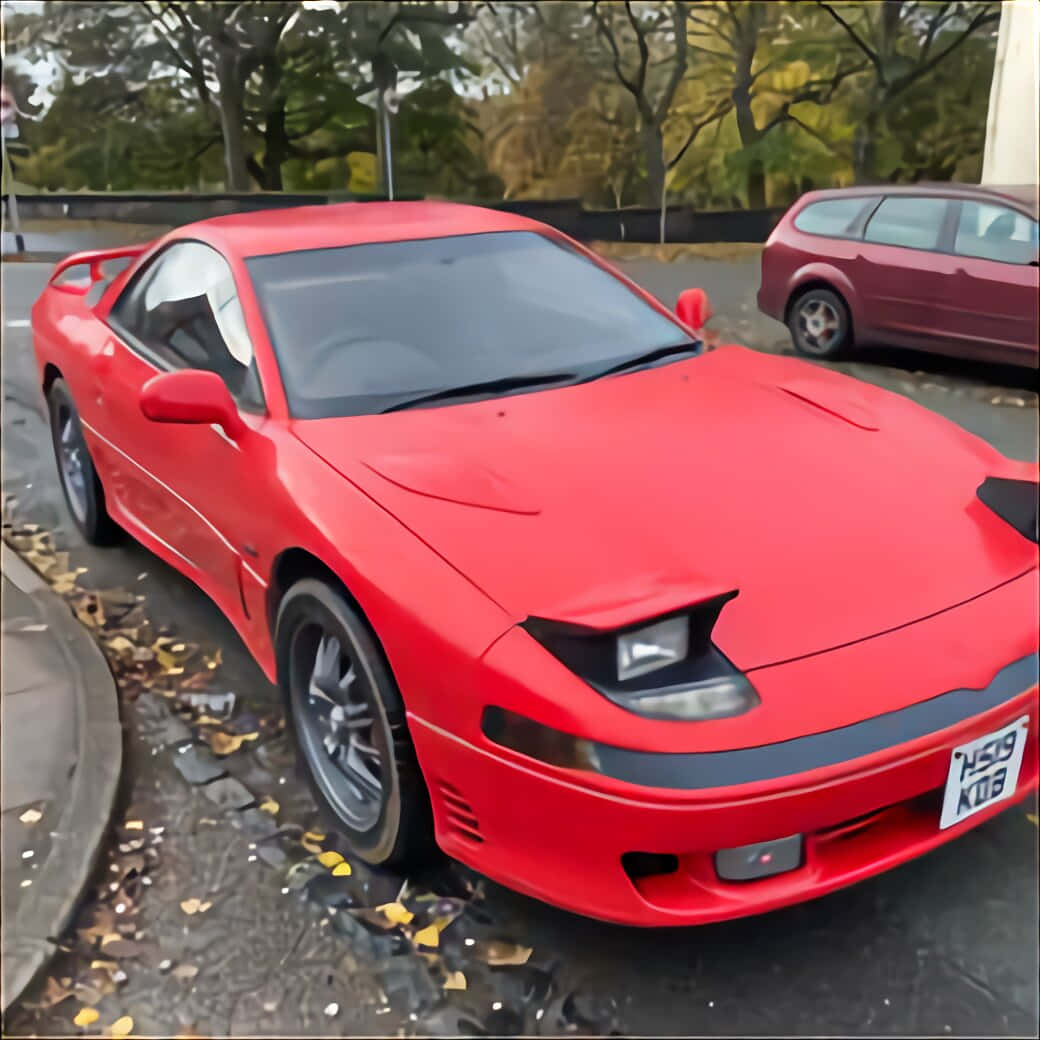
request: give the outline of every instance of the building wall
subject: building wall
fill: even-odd
[[[1040,0],[1006,0],[1002,5],[997,51],[990,97],[982,178],[982,184],[1024,185],[1038,183],[1038,107],[1040,100]]]

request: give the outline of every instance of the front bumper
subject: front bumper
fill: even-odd
[[[969,603],[880,637],[752,673],[763,700],[755,726],[758,748],[732,739],[741,720],[653,728],[630,714],[608,737],[609,724],[627,713],[612,708],[597,715],[596,733],[579,730],[583,716],[562,708],[567,701],[531,671],[519,683],[521,644],[503,639],[489,653],[475,690],[445,702],[445,717],[432,721],[409,714],[411,734],[430,790],[438,841],[445,852],[509,887],[585,916],[643,926],[699,924],[763,912],[819,896],[884,871],[965,833],[1036,790],[1038,774],[1038,706],[1035,574],[1031,573]],[[1030,724],[1015,793],[944,831],[938,826],[952,749],[1024,717]],[[600,773],[552,766],[491,742],[463,712],[494,703],[598,744]],[[721,881],[715,869],[715,852],[796,835],[806,836],[801,865],[785,873],[743,882]],[[678,857],[678,870],[632,879],[621,858],[632,852]],[[798,736],[783,722],[799,705],[812,735]],[[850,721],[849,704],[872,704],[873,719]],[[644,748],[605,755],[606,745]],[[678,732],[686,747],[664,744]],[[908,705],[907,688],[918,694]]]
[[[411,730],[422,763],[438,763],[430,770],[438,839],[445,852],[509,887],[585,916],[640,926],[701,924],[767,911],[823,895],[896,866],[954,838],[1019,801],[1038,786],[1037,691],[1035,686],[1004,704],[935,735],[856,761],[833,777],[824,769],[788,777],[778,789],[776,781],[695,792],[680,801],[654,799],[652,792],[632,786],[629,797],[599,791],[472,745],[413,717]],[[1015,794],[948,829],[937,828],[952,748],[1004,726],[1022,715],[1029,715],[1029,736]],[[724,882],[713,867],[715,851],[796,834],[806,835],[803,863],[797,870],[749,882]],[[631,851],[678,855],[679,870],[633,881],[622,867],[622,856]]]

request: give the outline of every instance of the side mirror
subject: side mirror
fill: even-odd
[[[684,291],[679,295],[675,310],[677,317],[686,325],[695,331],[700,331],[713,315],[712,309],[706,292],[699,288],[691,288]]]
[[[220,425],[230,437],[237,438],[245,428],[231,395],[222,379],[214,372],[188,369],[158,374],[148,380],[141,389],[140,408],[146,418],[155,422]]]

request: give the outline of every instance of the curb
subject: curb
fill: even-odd
[[[115,803],[121,772],[123,740],[116,683],[100,648],[43,579],[5,543],[0,548],[3,575],[33,598],[48,626],[60,636],[58,642],[76,681],[76,703],[78,727],[77,761],[68,798],[59,818],[50,852],[41,865],[37,882],[24,898],[15,917],[44,923],[33,928],[39,936],[19,943],[17,963],[8,975],[8,964],[17,959],[5,955],[3,1005],[5,1012],[56,953],[53,942],[69,925],[94,870]],[[6,921],[5,932],[16,922]]]

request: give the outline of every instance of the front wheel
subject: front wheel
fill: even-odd
[[[319,580],[307,578],[294,583],[281,601],[276,626],[276,646],[280,686],[284,691],[300,756],[306,765],[315,798],[324,815],[344,833],[359,856],[371,865],[416,866],[431,855],[435,847],[429,799],[407,728],[403,703],[383,656],[359,613],[338,590]]]
[[[85,440],[78,413],[66,383],[58,377],[50,386],[47,396],[53,447],[64,497],[76,526],[87,542],[96,545],[110,544],[118,539],[119,529],[107,512],[103,488],[96,471]]]
[[[787,323],[796,350],[803,355],[819,358],[836,358],[851,345],[851,323],[847,306],[838,294],[828,289],[814,288],[804,293],[793,302],[789,310]]]

